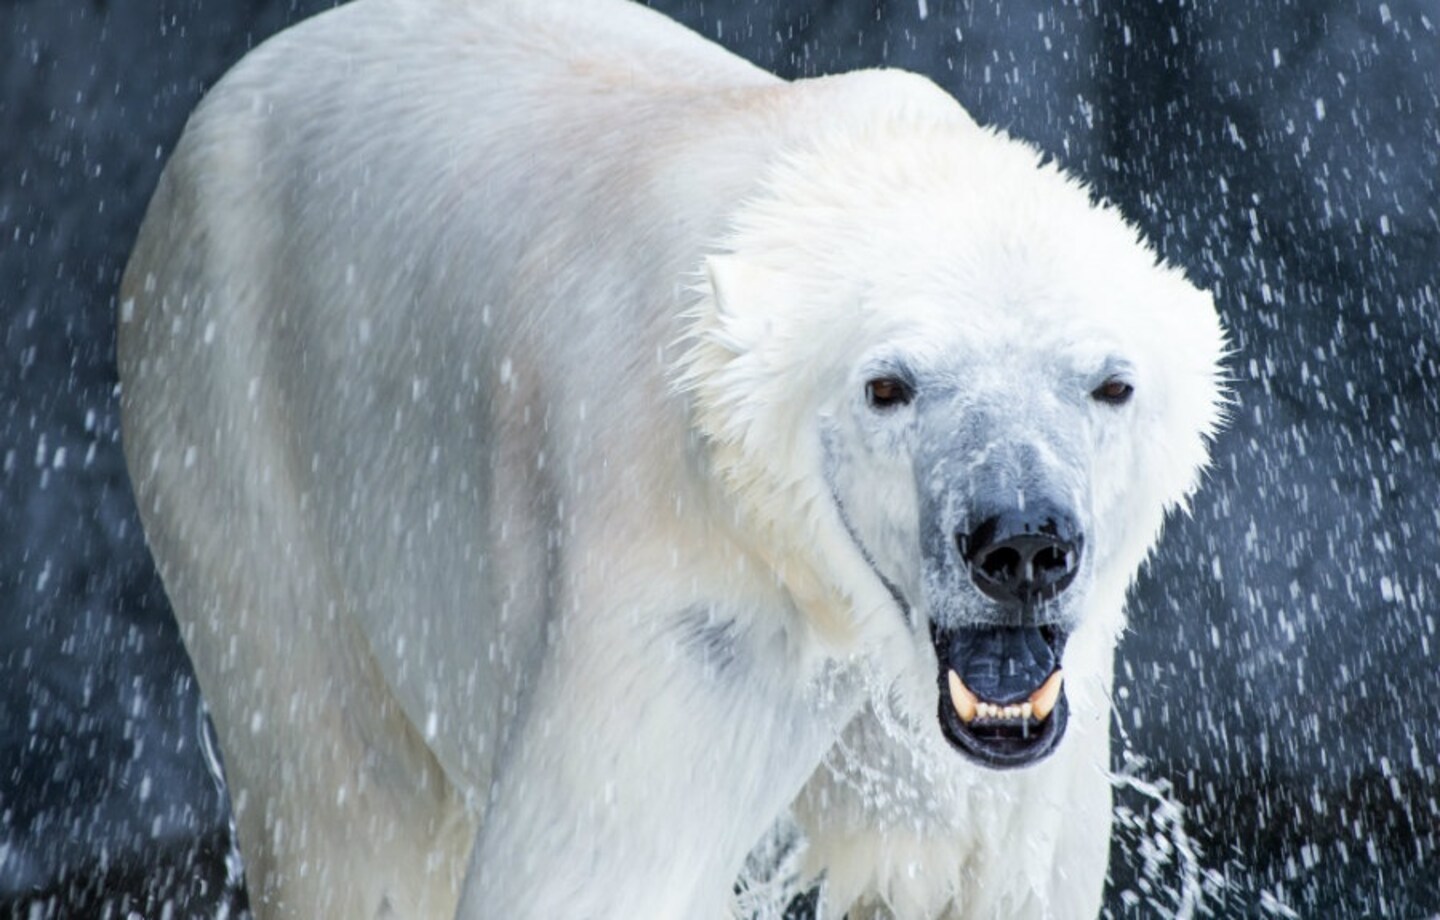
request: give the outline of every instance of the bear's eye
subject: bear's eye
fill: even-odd
[[[1134,390],[1133,386],[1119,378],[1109,378],[1092,392],[1092,397],[1098,401],[1111,405],[1121,405],[1128,401],[1133,394]]]
[[[867,401],[872,408],[879,410],[888,409],[908,404],[914,395],[906,381],[891,377],[883,377],[870,380],[866,385]]]

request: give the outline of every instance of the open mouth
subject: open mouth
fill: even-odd
[[[1063,735],[1069,715],[1060,662],[1067,634],[1054,626],[1003,627],[990,626],[943,629],[931,626],[939,665],[939,721],[945,738],[961,753],[986,766],[1003,769],[1030,765],[1051,753]]]

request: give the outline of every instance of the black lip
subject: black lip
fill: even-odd
[[[964,724],[955,711],[950,699],[948,674],[951,669],[967,678],[978,668],[998,663],[985,657],[996,648],[1021,649],[1020,656],[1025,658],[1001,670],[1030,672],[1020,686],[1004,680],[984,689],[983,698],[1002,703],[1022,700],[1058,667],[1068,634],[1055,627],[968,627],[944,631],[931,625],[938,661],[938,715],[942,733],[955,750],[977,763],[995,769],[1015,769],[1035,764],[1050,755],[1063,737],[1068,722],[1069,704],[1063,685],[1055,707],[1048,718],[1023,735],[1009,729]]]
[[[940,697],[938,709],[942,734],[955,749],[972,760],[985,766],[997,769],[1013,769],[1036,764],[1051,754],[1063,736],[1068,722],[1068,703],[1063,687],[1055,708],[1047,719],[1027,738],[982,735],[960,721],[950,702],[947,686]]]

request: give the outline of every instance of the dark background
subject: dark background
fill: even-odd
[[[1119,205],[1166,256],[1211,290],[1234,337],[1234,419],[1191,517],[1174,521],[1133,596],[1132,627],[1118,666],[1116,767],[1138,778],[1122,795],[1107,909],[1117,916],[1152,916],[1178,906],[1186,883],[1205,891],[1204,909],[1218,916],[1428,916],[1440,913],[1440,336],[1440,10],[1437,2],[1082,0],[663,2],[654,5],[785,77],[888,64],[928,73],[983,121],[1034,143]],[[144,548],[120,452],[112,318],[119,275],[163,162],[200,93],[251,46],[329,3],[281,0],[0,0],[0,911],[32,916],[233,915],[243,907],[222,790],[205,761],[200,702],[162,590]],[[1174,832],[1177,804],[1189,838]]]

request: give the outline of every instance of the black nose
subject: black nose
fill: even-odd
[[[1003,603],[1025,605],[1056,597],[1071,584],[1078,570],[1084,540],[1073,519],[1052,505],[1037,503],[1024,510],[1012,509],[984,519],[970,533],[957,535],[959,551],[969,568],[972,580],[984,594]]]

